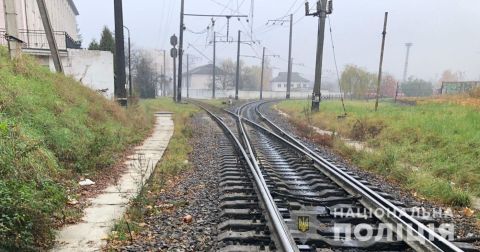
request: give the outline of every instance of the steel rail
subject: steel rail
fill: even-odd
[[[258,108],[269,101],[256,105],[255,110],[261,119],[280,133],[280,135],[248,119],[239,117],[240,119],[276,138],[312,159],[315,163],[315,167],[335,182],[341,186],[351,194],[359,194],[363,197],[359,201],[373,213],[376,217],[384,222],[394,225],[393,232],[406,238],[403,239],[408,245],[417,251],[463,251],[449,241],[406,213],[406,212],[383,197],[322,157],[317,153],[283,130],[265,116],[259,110]],[[401,227],[401,234],[398,234],[397,227]],[[384,212],[378,214],[377,209],[382,209]]]
[[[252,160],[243,147],[239,140],[235,135],[228,127],[221,118],[217,116],[203,106],[197,103],[194,104],[206,111],[217,123],[223,130],[227,132],[235,144],[236,148],[241,152],[254,178],[257,187],[260,193],[260,197],[265,207],[274,232],[281,248],[281,251],[294,252],[298,252],[299,250],[296,244],[287,228],[283,219],[273,199],[261,172],[255,159]],[[246,138],[246,134],[238,132]],[[251,153],[251,148],[249,150]]]
[[[279,220],[278,223],[273,223],[277,226],[274,228],[281,231],[282,237],[279,241],[284,249],[283,251],[299,251],[299,250],[293,238],[290,233],[288,228],[279,210],[278,209],[274,200],[270,193],[262,172],[259,166],[251,145],[245,130],[245,128],[242,122],[242,112],[245,107],[256,102],[251,102],[241,106],[237,112],[237,117],[236,117],[239,129],[239,133],[241,136],[250,156],[250,160],[254,167],[255,172],[260,179],[262,184],[268,192],[267,196],[270,203],[273,207],[273,214],[275,215],[275,219]]]

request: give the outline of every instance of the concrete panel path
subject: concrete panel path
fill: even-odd
[[[64,227],[57,233],[57,244],[52,251],[100,251],[106,242],[103,238],[107,237],[113,226],[116,220],[120,219],[125,212],[126,206],[130,200],[137,195],[140,187],[150,176],[156,164],[160,161],[174,131],[174,125],[170,114],[156,113],[156,124],[152,136],[145,140],[142,146],[136,147],[134,155],[128,157],[126,162],[127,170],[121,177],[116,185],[113,185],[105,189],[102,193],[91,200],[91,205],[84,210],[84,217],[80,223]]]

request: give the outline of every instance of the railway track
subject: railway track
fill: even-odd
[[[266,102],[250,102],[239,107],[234,111],[223,111],[195,102],[210,114],[231,141],[222,142],[223,167],[221,173],[221,187],[224,192],[222,203],[224,221],[219,228],[219,241],[223,251],[314,251],[321,248],[354,251],[370,250],[381,251],[464,251],[475,250],[470,244],[449,241],[440,234],[449,234],[433,219],[420,216],[412,216],[413,211],[372,185],[351,173],[344,167],[322,156],[283,130],[261,113],[261,106]]]

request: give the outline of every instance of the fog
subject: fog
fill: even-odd
[[[411,41],[414,45],[411,50],[409,74],[421,78],[432,81],[437,80],[444,70],[463,71],[467,80],[480,80],[480,15],[480,1],[474,0],[334,0],[334,11],[330,18],[338,65],[340,72],[346,64],[354,64],[365,68],[372,72],[377,72],[379,59],[384,12],[389,12],[385,52],[384,71],[393,74],[398,80],[402,77],[406,51],[404,43]],[[293,59],[295,64],[292,70],[301,73],[313,81],[317,35],[318,18],[304,16],[304,0],[264,0],[260,1],[232,0],[185,0],[185,12],[200,14],[241,14],[250,15],[253,8],[253,20],[231,18],[230,23],[230,36],[235,38],[238,30],[242,30],[244,40],[260,41],[252,45],[242,45],[242,55],[261,56],[262,47],[266,45],[268,54],[279,54],[281,58],[270,58],[275,71],[286,71],[288,54],[288,23],[267,24],[268,19],[288,19],[287,14],[294,13]],[[169,36],[179,32],[180,0],[124,0],[124,24],[131,29],[133,42],[137,48],[147,48],[170,49]],[[94,38],[98,38],[104,25],[114,28],[113,1],[75,0],[81,15],[77,18],[85,47]],[[211,32],[203,33],[211,23],[210,18],[200,17],[186,17],[185,47],[188,53],[198,57],[196,65],[207,64],[212,57]],[[325,40],[324,72],[328,78],[335,78],[335,70],[328,21]],[[218,43],[217,59],[236,58],[236,45],[232,43]],[[216,18],[215,31],[223,35],[227,33],[226,18]],[[260,64],[259,59],[243,57],[248,64]],[[315,7],[316,1],[310,1],[310,7]],[[250,32],[253,21],[253,33]]]

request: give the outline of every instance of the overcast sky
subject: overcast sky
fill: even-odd
[[[476,0],[334,0],[334,12],[330,18],[338,65],[341,71],[346,64],[354,64],[365,68],[373,72],[377,72],[379,59],[384,12],[389,12],[384,65],[384,71],[391,73],[401,80],[406,51],[404,43],[409,42],[415,43],[411,51],[409,74],[429,80],[437,80],[444,70],[448,69],[465,72],[467,79],[480,79],[480,1]],[[286,71],[288,54],[288,22],[281,25],[266,22],[270,19],[288,19],[287,14],[294,13],[294,24],[293,52],[294,64],[294,70],[302,73],[312,80],[314,73],[318,18],[304,16],[304,0],[185,0],[185,12],[201,14],[240,14],[251,15],[253,1],[253,20],[232,18],[230,22],[230,36],[236,38],[238,30],[242,30],[243,39],[259,41],[254,46],[242,45],[242,55],[261,56],[262,47],[267,46],[267,54],[279,54],[281,58],[272,58],[272,64],[277,67],[276,71]],[[124,0],[124,24],[132,30],[132,40],[136,47],[147,48],[170,49],[169,38],[172,34],[179,32],[179,18],[180,0]],[[81,14],[78,18],[79,26],[85,46],[94,38],[98,38],[103,26],[107,25],[113,30],[114,25],[113,0],[74,0]],[[208,43],[212,37],[211,29],[204,32],[211,23],[210,18],[194,17],[186,17],[185,47],[188,53],[198,57],[197,65],[208,63],[212,56],[212,48]],[[325,39],[324,73],[334,79],[335,68],[328,23]],[[236,59],[236,44],[218,43],[217,60],[228,58]],[[226,18],[216,18],[215,31],[223,35],[227,33]],[[258,59],[243,57],[248,64],[261,64]],[[253,21],[253,35],[250,35],[250,26]],[[310,0],[310,6],[315,7],[316,1]]]

